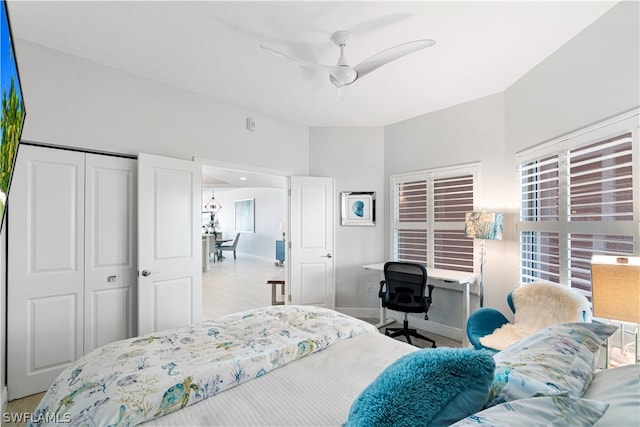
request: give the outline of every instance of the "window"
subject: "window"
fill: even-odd
[[[477,166],[465,166],[463,167],[451,168],[391,176],[392,212],[392,256],[393,260],[418,262],[432,268],[437,268],[471,272],[473,268],[473,240],[464,237],[464,223],[465,213],[474,210],[474,196],[477,185]]]
[[[526,283],[541,280],[565,284],[583,291],[589,297],[591,292],[590,263],[591,255],[632,255],[637,253],[639,239],[638,174],[638,161],[637,112],[632,118],[614,120],[521,154],[518,158],[520,197],[519,235],[520,241],[520,283]]]

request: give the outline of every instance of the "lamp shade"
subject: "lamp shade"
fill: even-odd
[[[495,240],[502,240],[503,230],[503,214],[499,213],[475,212],[465,213],[465,237],[478,239]]]
[[[640,323],[640,257],[622,257],[594,255],[591,261],[591,270],[593,315],[597,317],[636,323]]]

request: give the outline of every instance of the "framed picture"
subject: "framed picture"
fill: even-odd
[[[375,226],[375,192],[341,192],[341,225],[346,226]]]
[[[254,201],[253,197],[252,199],[248,199],[240,200],[235,201],[235,231],[238,232],[255,233],[255,220],[254,216],[255,212]]]

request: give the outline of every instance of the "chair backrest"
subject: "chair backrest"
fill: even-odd
[[[381,295],[383,307],[398,311],[414,313],[427,312],[431,302],[431,294],[433,289],[433,285],[429,285],[429,294],[425,296],[425,291],[427,279],[427,272],[425,267],[421,264],[406,262],[387,262],[384,267],[385,284],[386,288],[385,292]]]
[[[236,249],[240,235],[242,234],[240,233],[236,233],[236,235],[234,239],[234,241],[232,245],[234,250]]]
[[[576,322],[590,322],[592,318],[590,304],[586,297],[576,290],[563,285],[543,282],[537,282],[524,285],[512,291],[512,295],[515,317],[514,322],[525,324],[538,329],[559,323]]]

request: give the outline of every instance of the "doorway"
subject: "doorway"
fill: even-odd
[[[206,205],[214,198],[219,208],[212,219],[215,226],[215,232],[224,239],[234,239],[239,234],[235,257],[232,251],[224,251],[222,260],[204,255],[203,262],[208,262],[208,268],[204,269],[202,278],[203,288],[203,319],[209,319],[236,312],[271,304],[271,286],[265,282],[283,270],[283,266],[277,265],[276,252],[276,241],[284,239],[287,220],[287,172],[258,170],[243,166],[221,166],[214,162],[202,161],[202,207]],[[236,202],[248,201],[253,200],[253,232],[236,232]]]

